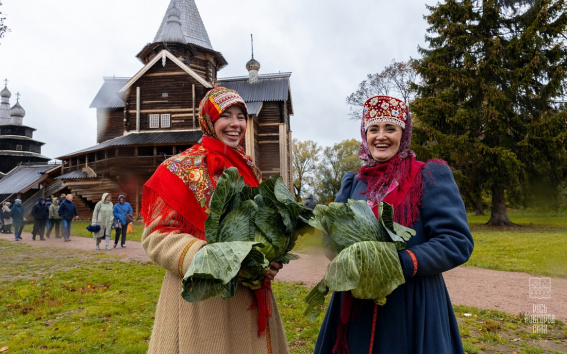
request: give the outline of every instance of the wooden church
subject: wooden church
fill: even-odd
[[[290,88],[290,73],[259,74],[260,63],[253,58],[245,65],[249,75],[240,77],[218,78],[217,73],[228,64],[222,54],[213,49],[194,0],[171,0],[162,22],[152,43],[147,44],[137,55],[144,66],[132,77],[105,77],[104,82],[91,104],[91,108],[96,108],[97,126],[97,145],[59,157],[62,162],[60,179],[67,192],[71,192],[93,207],[104,192],[112,192],[116,201],[118,194],[125,194],[138,215],[140,209],[142,186],[161,162],[165,159],[190,147],[201,139],[202,133],[198,125],[198,109],[200,101],[208,90],[216,86],[223,86],[237,90],[246,102],[250,116],[244,146],[247,154],[251,156],[261,171],[264,178],[277,174],[283,176],[286,183],[292,189],[292,140],[290,126],[290,116],[293,112]]]
[[[24,163],[29,164],[37,163],[44,164],[51,159],[41,154],[41,149],[44,143],[33,139],[33,134],[36,129],[23,124],[23,119],[26,113],[19,101],[19,93],[16,94],[17,98],[15,103],[11,108],[9,103],[11,94],[7,87],[7,78],[4,89],[0,92],[1,103],[0,104],[0,178],[5,174],[9,172],[16,167]]]

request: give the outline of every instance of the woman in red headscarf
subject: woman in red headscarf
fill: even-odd
[[[237,167],[246,184],[257,187],[260,177],[259,171],[240,145],[246,131],[248,116],[246,105],[242,98],[233,90],[218,86],[207,93],[200,104],[199,120],[203,135],[202,142],[179,154],[164,161],[144,186],[142,210],[145,226],[141,242],[150,259],[166,269],[166,273],[157,307],[154,326],[149,346],[149,353],[289,353],[280,316],[271,292],[271,316],[267,314],[267,328],[258,336],[259,312],[251,305],[255,303],[254,291],[240,285],[235,296],[229,299],[217,297],[194,303],[187,302],[181,297],[182,279],[197,251],[206,244],[204,226],[208,213],[210,199],[220,175],[229,167]],[[273,263],[267,277],[272,280],[282,265]]]
[[[406,281],[387,297],[385,306],[380,306],[370,300],[361,300],[353,298],[350,292],[337,292],[333,295],[318,337],[315,353],[394,353],[399,354],[464,353],[457,323],[443,278],[442,273],[467,261],[473,251],[473,240],[469,229],[464,205],[450,169],[444,161],[432,160],[424,163],[417,160],[413,151],[409,149],[412,125],[407,105],[399,99],[387,96],[373,96],[364,103],[361,130],[362,141],[358,156],[366,162],[357,175],[349,171],[344,177],[336,201],[345,203],[349,199],[366,200],[377,217],[379,201],[383,201],[393,205],[395,221],[416,231],[416,235],[408,241],[406,249],[398,252],[401,267]]]

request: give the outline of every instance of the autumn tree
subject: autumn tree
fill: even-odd
[[[470,192],[479,194],[485,187],[491,191],[492,205],[489,225],[512,225],[506,210],[506,196],[524,197],[535,179],[545,177],[547,182],[558,186],[565,175],[565,125],[564,114],[556,100],[564,94],[566,74],[567,51],[561,35],[565,33],[567,21],[565,0],[506,1],[488,0],[447,0],[434,6],[429,6],[430,14],[426,16],[429,26],[426,38],[430,48],[419,48],[423,57],[418,61],[417,70],[422,80],[418,88],[418,97],[410,107],[415,119],[414,142],[448,161],[463,176],[461,180]]]
[[[361,161],[358,157],[358,150],[360,146],[360,142],[354,138],[349,140],[345,140],[332,146],[324,149],[323,156],[317,170],[317,179],[315,185],[315,195],[319,203],[328,203],[333,201],[340,188],[342,178],[346,172],[351,171],[357,172],[362,165]]]
[[[296,139],[293,139],[293,157],[294,179],[293,183],[294,189],[294,195],[296,200],[301,201],[303,197],[303,193],[309,188],[314,186],[314,182],[316,177],[317,165],[320,159],[319,154],[322,148],[315,142],[310,140],[304,141],[300,141]]]
[[[408,103],[412,101],[415,94],[415,83],[417,79],[417,72],[415,68],[415,62],[411,60],[406,62],[397,62],[393,61],[379,73],[367,75],[367,79],[362,81],[359,85],[358,89],[346,98],[346,102],[351,106],[349,116],[353,119],[360,119],[362,110],[363,103],[370,97],[377,95],[392,95],[402,99]]]

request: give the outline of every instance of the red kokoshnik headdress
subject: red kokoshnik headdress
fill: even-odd
[[[209,91],[202,100],[199,107],[199,122],[203,133],[202,144],[196,144],[187,150],[164,161],[157,169],[154,174],[145,184],[143,188],[142,213],[146,227],[159,217],[165,218],[156,229],[163,232],[181,231],[205,240],[204,223],[208,216],[209,203],[218,178],[227,167],[237,167],[246,184],[257,187],[260,179],[260,172],[253,163],[250,157],[246,156],[242,147],[231,148],[218,139],[215,133],[213,124],[226,109],[234,105],[240,105],[248,119],[248,114],[244,100],[234,91],[220,86]]]

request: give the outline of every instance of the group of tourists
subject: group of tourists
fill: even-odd
[[[32,239],[34,242],[39,235],[39,240],[44,241],[50,237],[51,233],[55,230],[55,238],[63,238],[65,242],[69,242],[71,226],[73,219],[78,219],[78,214],[77,209],[74,203],[72,194],[62,194],[59,198],[52,197],[46,198],[42,197],[33,205],[30,213],[33,218]],[[10,228],[14,227],[14,231],[15,241],[22,240],[22,233],[26,220],[24,212],[24,207],[21,199],[15,199],[13,207],[10,202],[2,202],[2,233],[12,233]]]
[[[71,225],[74,219],[78,219],[79,215],[72,194],[61,194],[60,197],[41,198],[32,206],[31,213],[33,217],[32,239],[34,242],[39,235],[39,241],[45,241],[54,232],[55,238],[63,238],[63,242],[70,242]],[[114,246],[116,248],[120,240],[121,247],[125,248],[126,237],[128,225],[133,222],[133,210],[130,204],[126,202],[124,194],[119,196],[119,202],[113,206],[110,194],[105,192],[102,199],[95,207],[92,218],[93,225],[100,225],[100,231],[94,234],[97,250],[102,239],[104,238],[108,250],[111,230],[116,230]],[[15,199],[13,207],[10,202],[2,202],[1,209],[2,233],[12,233],[11,229],[14,228],[15,241],[22,240],[22,232],[26,220],[24,216],[24,207],[20,199]]]
[[[63,194],[59,197],[41,198],[33,205],[31,212],[33,219],[32,240],[36,241],[37,235],[41,241],[45,241],[44,234],[48,239],[54,229],[55,231],[55,238],[63,238],[63,242],[71,242],[70,236],[71,228],[73,219],[78,219],[79,215],[71,194]]]
[[[98,231],[93,232],[93,236],[96,242],[96,250],[100,249],[100,243],[104,238],[106,249],[110,249],[110,242],[112,230],[115,230],[114,248],[116,248],[120,240],[121,248],[127,248],[125,244],[128,227],[132,228],[133,216],[133,210],[129,202],[125,202],[125,195],[119,195],[117,203],[113,205],[111,201],[112,197],[110,193],[104,193],[100,201],[95,206],[92,217],[91,225],[95,225],[99,226]]]
[[[381,306],[370,300],[355,299],[349,292],[337,292],[333,294],[316,343],[315,353],[464,353],[457,324],[442,273],[467,261],[473,251],[473,240],[468,227],[465,208],[450,168],[441,160],[419,162],[410,147],[412,122],[407,104],[397,98],[381,95],[368,98],[363,107],[359,156],[365,163],[358,173],[349,172],[344,176],[336,201],[345,203],[349,199],[365,200],[378,219],[378,204],[383,201],[393,205],[395,212],[395,221],[416,231],[404,250],[397,251],[405,282],[387,297],[386,305]],[[228,299],[217,297],[198,302],[186,302],[181,295],[182,279],[197,251],[206,245],[204,223],[208,215],[210,199],[220,175],[229,167],[236,167],[247,185],[257,186],[260,181],[259,171],[241,147],[249,117],[245,102],[236,91],[217,86],[206,94],[199,107],[199,122],[204,135],[201,142],[183,152],[164,161],[144,186],[142,211],[145,227],[142,237],[142,244],[148,256],[166,271],[156,311],[154,327],[149,345],[149,353],[289,353],[283,326],[273,295],[268,292],[273,306],[266,331],[257,335],[256,308],[252,307],[254,296],[249,288],[239,285],[235,296]],[[265,276],[272,280],[281,268],[281,264],[272,267]],[[316,204],[311,197],[304,203],[313,209]]]

